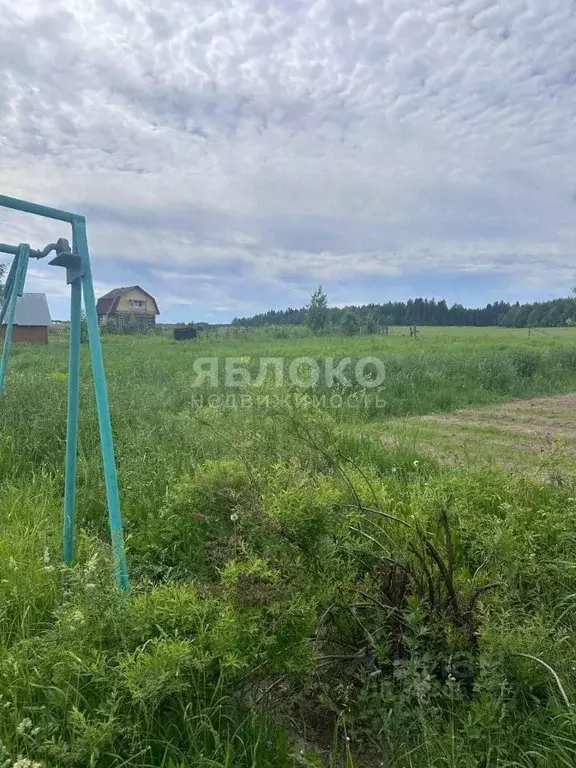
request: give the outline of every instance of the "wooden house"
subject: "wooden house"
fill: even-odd
[[[25,293],[17,299],[12,334],[12,342],[17,343],[28,343],[40,345],[48,344],[48,328],[52,323],[46,295],[42,293]],[[0,341],[4,340],[6,329],[6,323],[0,327]]]
[[[154,297],[139,286],[133,286],[114,289],[100,298],[97,303],[97,316],[100,324],[114,324],[120,330],[130,327],[144,330],[153,329],[156,324],[156,317],[159,313],[158,305]]]

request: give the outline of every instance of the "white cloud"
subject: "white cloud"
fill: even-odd
[[[385,4],[372,0],[211,0],[205,3],[161,0],[64,0],[56,11],[36,0],[27,3],[5,0],[0,35],[0,151],[4,192],[87,213],[97,276],[107,284],[152,268],[188,275],[215,275],[220,297],[202,296],[202,312],[216,307],[261,306],[285,289],[286,302],[297,300],[313,282],[387,278],[425,273],[483,273],[525,282],[573,280],[576,120],[576,17],[571,4],[552,0],[391,0]],[[2,215],[2,240],[42,243],[61,233],[61,226]],[[297,273],[301,283],[286,285],[285,276]]]

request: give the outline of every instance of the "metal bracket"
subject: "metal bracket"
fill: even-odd
[[[53,266],[57,266],[66,268],[66,278],[67,284],[72,284],[80,280],[84,275],[84,267],[82,259],[79,254],[74,254],[71,249],[68,241],[64,238],[60,238],[54,246],[57,256],[48,263]]]

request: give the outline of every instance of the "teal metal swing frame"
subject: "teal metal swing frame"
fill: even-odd
[[[71,285],[71,297],[68,390],[68,409],[66,443],[63,531],[63,562],[71,566],[74,556],[74,538],[79,410],[81,326],[82,298],[84,303],[96,402],[115,575],[120,590],[128,590],[129,586],[113,439],[102,350],[87,238],[85,217],[78,214],[0,195],[0,207],[37,215],[70,224],[72,231],[72,248],[67,239],[62,238],[40,250],[32,250],[29,244],[9,245],[0,243],[0,251],[14,256],[5,285],[4,298],[0,311],[0,326],[6,321],[6,328],[0,364],[0,398],[3,393],[17,302],[23,294],[28,265],[30,258],[41,259],[54,251],[57,255],[50,261],[50,265],[65,268],[67,284]]]

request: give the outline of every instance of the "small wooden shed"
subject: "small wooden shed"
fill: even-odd
[[[52,323],[46,295],[42,293],[25,293],[17,300],[12,337],[12,341],[16,343],[28,343],[40,345],[48,344],[48,328]],[[0,342],[4,339],[7,324],[3,324],[0,328]]]

